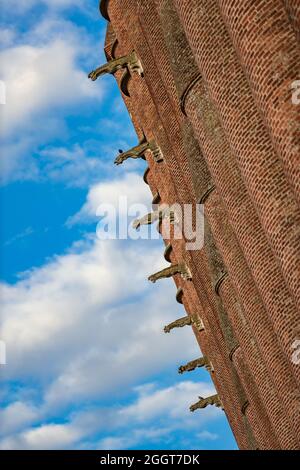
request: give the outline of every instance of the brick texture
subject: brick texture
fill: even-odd
[[[281,0],[256,0],[251,2],[244,0],[237,2],[233,0],[219,0],[218,3],[225,22],[250,85],[257,107],[261,112],[270,134],[275,148],[284,166],[288,180],[299,202],[300,186],[300,116],[299,107],[293,104],[291,97],[291,84],[299,77],[300,49],[293,30],[292,25],[299,21],[299,1],[297,6],[291,2],[286,2],[287,9],[291,14],[290,23]]]
[[[158,192],[161,203],[203,203],[205,208],[205,241],[203,249],[192,251],[186,249],[186,238],[178,240],[165,232],[165,220],[158,228],[166,244],[171,244],[169,259],[172,263],[185,262],[192,274],[192,280],[186,282],[178,275],[173,276],[176,288],[182,288],[182,303],[188,315],[198,315],[204,323],[204,331],[192,327],[201,351],[213,364],[214,369],[210,375],[224,406],[225,412],[240,449],[299,449],[300,409],[300,367],[291,361],[291,346],[299,329],[299,242],[299,196],[298,135],[294,132],[299,116],[287,101],[286,85],[296,73],[299,24],[298,3],[291,0],[279,1],[177,0],[103,0],[100,4],[102,13],[109,20],[105,44],[107,61],[136,50],[143,66],[144,77],[133,74],[128,84],[130,96],[124,99],[139,138],[155,139],[163,152],[164,163],[156,163],[150,152],[146,152],[147,181],[154,196]],[[276,68],[276,78],[271,78],[270,57],[278,58],[282,52],[288,59],[284,66]],[[116,72],[115,77],[119,83],[122,72]],[[265,21],[257,18],[258,12]]]
[[[291,24],[295,34],[297,40],[300,44],[300,4],[298,0],[283,0],[282,2],[286,11],[287,17]]]

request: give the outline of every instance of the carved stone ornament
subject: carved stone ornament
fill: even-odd
[[[198,409],[203,409],[207,407],[209,405],[223,408],[223,406],[218,394],[217,394],[207,397],[208,398],[199,397],[200,400],[196,403],[190,406],[190,411],[193,412]]]
[[[124,73],[121,79],[120,84],[121,91],[127,96],[129,97],[128,87],[128,83],[131,77],[132,73],[136,72],[143,78],[143,69],[140,61],[135,51],[132,51],[130,54],[111,60],[107,63],[99,67],[90,73],[88,76],[92,81],[96,80],[101,76],[105,74],[115,74],[119,70],[124,69]]]
[[[171,263],[171,259],[172,245],[170,242],[166,247],[164,251],[164,257],[166,261]]]
[[[206,329],[205,328],[202,320],[198,315],[194,315],[196,316],[193,316],[193,326],[195,326],[196,327],[198,331],[202,331]]]
[[[108,21],[111,21],[109,20],[108,11],[108,1],[110,0],[100,0],[99,3],[99,9],[102,16]]]
[[[197,368],[201,367],[205,367],[207,369],[206,370],[210,371],[212,370],[211,365],[207,357],[205,356],[189,362],[186,364],[179,367],[178,372],[181,374],[185,372],[189,372],[194,370]]]
[[[157,192],[153,195],[152,204],[152,205],[156,205],[160,203],[159,202],[161,201],[161,198],[159,192]]]
[[[188,315],[184,317],[182,317],[165,326],[164,328],[164,332],[167,333],[176,328],[180,328],[185,326],[189,326],[193,325],[194,326],[200,331],[204,330],[204,326],[201,319],[196,315]]]
[[[175,218],[174,217],[174,213],[168,208],[163,209],[165,208],[160,209],[160,208],[157,210],[147,214],[141,218],[133,221],[132,226],[137,229],[141,226],[144,225],[148,225],[153,223],[157,221],[161,222],[164,218],[168,218],[170,219],[170,223],[174,223]]]
[[[145,184],[149,185],[148,178],[150,172],[150,168],[148,166],[145,170],[145,171],[143,175],[143,179],[145,183]]]
[[[181,304],[183,304],[183,297],[184,293],[182,287],[180,287],[177,289],[176,296],[176,301]]]
[[[186,263],[178,263],[180,264],[175,264],[168,267],[148,277],[148,280],[154,283],[158,280],[160,279],[167,278],[171,277],[176,274],[180,274],[183,279],[186,280],[191,280],[192,278],[191,273],[189,269],[185,264]]]
[[[126,160],[130,158],[134,159],[141,158],[145,160],[145,153],[148,149],[151,151],[154,159],[156,163],[163,161],[162,153],[160,149],[154,140],[148,142],[145,136],[141,140],[138,145],[132,148],[125,152],[120,151],[120,153],[115,159],[114,164],[119,165],[121,164]]]
[[[164,331],[165,333],[169,333],[172,329],[177,328],[183,328],[181,327],[192,325],[192,317],[190,316],[187,316],[180,318],[167,325],[164,327]]]

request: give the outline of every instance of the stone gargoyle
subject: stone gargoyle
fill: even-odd
[[[128,84],[131,77],[132,73],[136,72],[143,78],[143,68],[141,63],[135,51],[133,51],[127,55],[111,60],[105,64],[92,71],[88,76],[92,81],[96,80],[101,76],[105,74],[115,74],[119,70],[124,70],[124,73],[121,79],[120,84],[120,88],[124,95],[129,97]]]
[[[193,412],[198,409],[202,409],[207,407],[209,405],[223,408],[223,406],[218,394],[217,394],[207,397],[208,398],[199,397],[199,401],[196,403],[190,406],[190,411]]]
[[[148,225],[153,223],[157,221],[161,222],[164,218],[169,218],[170,222],[170,223],[174,223],[175,219],[174,212],[169,209],[169,207],[164,208],[162,207],[157,210],[147,214],[141,218],[133,221],[132,226],[137,229],[141,226],[144,225]]]
[[[141,139],[138,145],[132,148],[125,152],[119,149],[119,155],[115,159],[114,164],[119,165],[125,161],[130,158],[135,159],[140,158],[145,160],[145,152],[148,150],[152,152],[153,158],[156,163],[162,162],[163,160],[162,152],[154,140],[148,142],[145,136]]]
[[[170,266],[156,273],[155,273],[148,277],[149,281],[154,283],[158,280],[160,279],[172,277],[173,275],[180,274],[183,279],[186,280],[191,280],[192,278],[191,273],[189,269],[186,265],[185,263],[179,263],[177,264],[173,264]]]
[[[210,362],[206,356],[205,356],[189,362],[186,364],[179,367],[178,372],[181,374],[185,372],[189,372],[194,370],[199,367],[205,367],[207,371],[212,371],[212,366]]]

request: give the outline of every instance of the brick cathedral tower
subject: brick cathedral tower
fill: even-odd
[[[114,73],[140,141],[136,147],[119,155],[116,163],[122,163],[128,158],[146,157],[147,164],[144,179],[152,191],[154,203],[203,204],[205,217],[205,243],[201,250],[186,250],[186,239],[165,238],[165,258],[170,264],[170,268],[152,276],[151,280],[172,275],[178,290],[176,297],[186,311],[185,316],[165,327],[166,333],[178,326],[192,327],[203,355],[180,368],[180,373],[204,366],[210,375],[218,394],[202,398],[191,406],[191,412],[209,405],[223,407],[240,449],[300,449],[300,147],[300,0],[100,0],[100,12],[108,20],[105,50],[108,63],[89,75],[94,80],[104,73]]]

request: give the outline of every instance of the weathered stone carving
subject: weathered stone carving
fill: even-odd
[[[118,46],[119,43],[117,38],[116,37],[111,47],[110,56],[111,54],[112,59],[115,59],[116,57],[116,50]]]
[[[210,362],[206,356],[205,356],[189,362],[187,364],[183,365],[178,368],[178,372],[181,374],[185,372],[189,372],[194,370],[199,367],[204,367],[207,371],[211,372],[213,369]]]
[[[160,279],[167,278],[171,277],[176,274],[180,274],[183,279],[186,280],[191,280],[192,278],[191,273],[189,269],[186,265],[185,263],[178,263],[180,264],[175,264],[168,267],[148,277],[148,280],[154,283],[158,280]]]
[[[120,82],[120,87],[122,92],[127,96],[129,96],[128,87],[128,83],[132,73],[136,72],[143,77],[143,70],[142,65],[135,51],[132,51],[130,54],[114,59],[92,71],[88,76],[91,80],[95,81],[101,76],[105,74],[115,74],[119,70],[124,69],[124,73],[122,78]]]
[[[164,253],[164,257],[166,261],[171,263],[171,259],[170,256],[172,249],[172,245],[170,242],[166,247]]]
[[[183,295],[184,293],[182,287],[180,287],[177,289],[176,296],[176,300],[178,303],[183,304]]]
[[[100,0],[99,5],[99,9],[102,16],[108,21],[110,21],[108,14],[108,1],[110,0]]]
[[[130,158],[135,159],[142,158],[140,159],[146,160],[144,153],[145,148],[145,144],[140,144],[124,152],[121,150],[119,150],[119,155],[115,158],[114,163],[116,165],[120,165],[126,160]]]
[[[172,329],[176,328],[180,328],[186,326],[192,325],[193,321],[191,316],[185,316],[174,321],[164,327],[164,331],[165,333],[169,333]]]
[[[223,410],[223,406],[218,394],[207,397],[208,398],[199,397],[200,400],[196,403],[190,406],[190,411],[193,412],[198,409],[202,409],[207,407],[209,405],[213,405],[217,407],[221,407]]]
[[[193,318],[193,325],[199,330],[197,331],[201,331],[205,330],[205,328],[202,320],[199,316],[195,315]]]
[[[153,197],[152,201],[152,205],[157,205],[161,200],[161,198],[159,192],[156,192]]]
[[[145,160],[145,155],[144,155],[147,150],[151,150],[154,160],[158,163],[164,160],[160,149],[154,140],[148,142],[145,136],[141,140],[138,145],[125,152],[120,151],[120,154],[116,158],[114,162],[117,165],[119,165],[129,158],[138,159],[136,158],[141,158]]]
[[[158,210],[147,214],[141,218],[133,221],[133,228],[139,229],[138,228],[142,225],[148,225],[153,223],[157,221],[161,222],[164,218],[168,218],[170,219],[170,223],[174,223],[175,218],[174,217],[174,212],[170,211],[169,208],[165,208],[160,209],[160,207]]]
[[[151,224],[156,221],[160,218],[160,214],[159,211],[156,211],[149,213],[142,217],[142,218],[134,220],[132,224],[133,228],[137,229],[141,226],[143,225],[147,225]]]
[[[145,183],[145,184],[149,185],[148,181],[147,179],[150,172],[150,168],[148,167],[147,167],[143,175],[143,179]]]
[[[192,325],[196,327],[199,331],[204,330],[204,327],[202,321],[198,316],[194,315],[188,315],[180,318],[167,325],[163,328],[165,333],[169,333],[172,329],[179,328],[186,326],[190,326]]]

